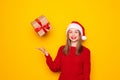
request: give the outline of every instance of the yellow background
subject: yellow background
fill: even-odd
[[[58,48],[66,42],[66,36],[65,31],[69,23],[74,20],[78,21],[85,26],[87,39],[83,44],[91,50],[91,80],[120,80],[120,30],[120,1],[118,0],[2,0],[0,3],[0,80],[57,80],[59,76],[59,73],[55,73],[49,70],[48,66],[46,64],[44,55],[39,51],[35,49],[42,46],[43,46],[48,50],[51,55],[53,59],[55,58]],[[45,15],[50,22],[52,26],[51,30],[47,35],[43,37],[39,37],[35,31],[34,32],[33,28],[30,23],[36,18],[41,15]]]

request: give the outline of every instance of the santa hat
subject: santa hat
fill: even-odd
[[[66,32],[67,33],[69,29],[74,28],[78,29],[79,30],[81,34],[81,38],[82,40],[86,40],[87,39],[85,35],[85,30],[83,26],[78,22],[76,21],[74,21],[69,24],[67,29]]]

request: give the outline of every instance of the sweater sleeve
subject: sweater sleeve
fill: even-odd
[[[60,70],[60,65],[61,61],[60,63],[61,59],[60,61],[61,57],[61,51],[62,51],[61,47],[60,47],[57,53],[57,55],[54,60],[54,62],[52,59],[50,55],[46,56],[46,62],[49,68],[54,72],[56,72]]]
[[[83,68],[84,80],[90,80],[90,69],[91,65],[90,58],[90,51],[88,50],[85,51],[84,59]]]

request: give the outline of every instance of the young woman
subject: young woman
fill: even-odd
[[[86,40],[85,31],[83,27],[79,22],[73,21],[73,22],[69,24],[67,30],[66,29],[67,38],[66,45],[61,46],[58,51],[57,55],[54,61],[52,59],[50,55],[46,49],[42,48],[37,48],[45,54],[46,58],[46,62],[50,69],[55,72],[60,71],[61,71],[60,75],[59,80],[90,80],[90,50],[84,46],[82,45],[82,41],[85,40]]]

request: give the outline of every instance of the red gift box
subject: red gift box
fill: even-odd
[[[39,36],[41,36],[45,35],[49,30],[50,32],[51,26],[46,17],[42,15],[43,16],[41,16],[37,18],[31,23],[35,31],[36,32],[37,32]]]

